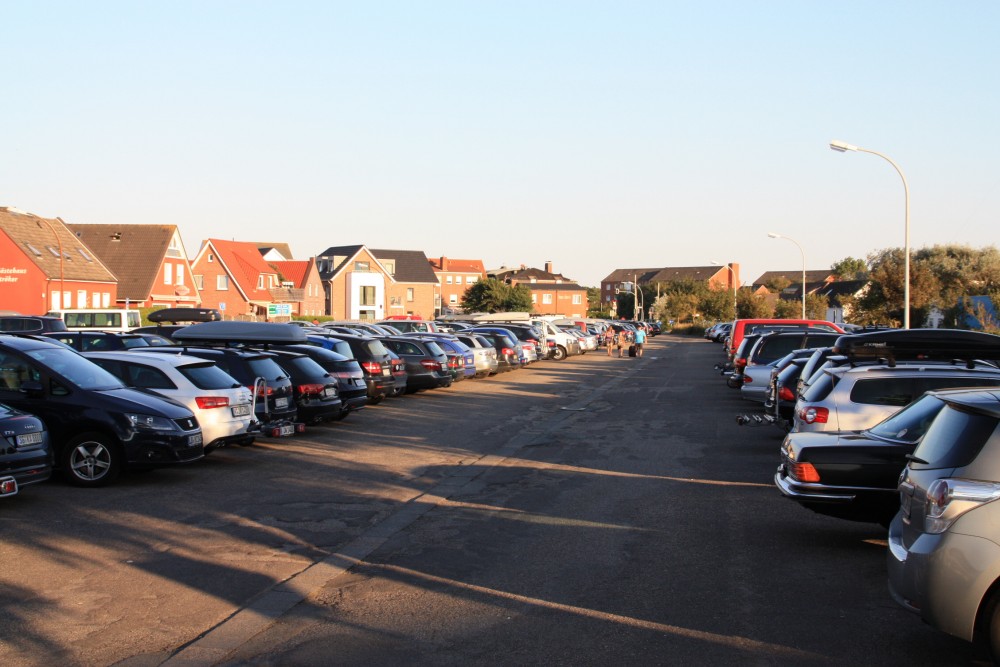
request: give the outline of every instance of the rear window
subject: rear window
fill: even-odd
[[[433,341],[428,341],[426,344],[428,350],[431,354],[435,356],[439,356],[446,355],[445,351],[441,347],[437,342]]]
[[[927,463],[910,462],[910,466],[915,469],[932,469],[962,467],[972,462],[996,430],[998,423],[997,418],[963,410],[955,406],[946,406],[930,426],[925,437],[915,450],[913,456]]]
[[[308,357],[282,357],[280,365],[291,377],[296,382],[314,381],[326,375],[326,370],[314,361]]]
[[[211,363],[204,364],[194,364],[178,367],[179,372],[194,385],[200,389],[211,390],[231,388],[239,384],[232,376]]]
[[[261,377],[270,382],[288,377],[283,369],[271,358],[256,358],[248,360],[248,364],[255,377]]]
[[[895,406],[904,406],[913,401],[916,397],[929,390],[956,387],[996,386],[1000,380],[982,377],[971,377],[956,376],[952,377],[898,377],[863,379],[857,381],[851,391],[850,398],[852,402],[863,404]]]
[[[945,405],[943,401],[934,396],[924,396],[869,430],[871,433],[877,436],[893,440],[911,443],[917,442],[925,434],[937,415]]]
[[[386,341],[385,345],[389,347],[398,354],[405,355],[422,355],[423,353],[417,345],[408,341]]]
[[[822,376],[816,379],[805,392],[802,399],[807,402],[817,402],[825,400],[839,381],[839,377],[826,373],[822,373]]]
[[[368,341],[364,341],[362,344],[372,356],[378,357],[381,356],[387,356],[388,352],[383,344],[378,340],[372,340]]]
[[[784,356],[793,350],[798,349],[802,342],[802,336],[776,336],[772,338],[765,338],[758,345],[753,357],[757,363],[768,363]]]

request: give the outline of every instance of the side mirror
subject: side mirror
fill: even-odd
[[[40,398],[44,397],[44,388],[40,381],[29,380],[22,383],[20,387],[20,391],[30,398]]]

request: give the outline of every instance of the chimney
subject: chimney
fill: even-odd
[[[443,271],[448,271],[448,260],[445,256],[441,256],[440,259],[440,270]]]
[[[544,268],[545,272],[549,273],[553,273],[553,265],[552,261],[546,261],[544,265]]]

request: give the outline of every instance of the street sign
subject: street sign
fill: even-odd
[[[284,303],[282,304],[268,304],[268,317],[281,316],[291,316],[292,313],[291,308],[291,304]]]

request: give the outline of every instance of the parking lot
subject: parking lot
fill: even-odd
[[[609,358],[600,352],[388,401],[330,426],[311,427],[305,435],[216,451],[195,465],[126,476],[106,489],[77,489],[57,481],[33,487],[0,505],[1,660],[7,664],[559,664],[704,664],[737,661],[758,664],[971,664],[978,659],[974,647],[928,629],[892,602],[886,590],[883,528],[818,516],[782,498],[772,484],[781,434],[775,429],[738,427],[733,417],[748,408],[711,368],[722,352],[706,340],[657,336],[642,359]]]

